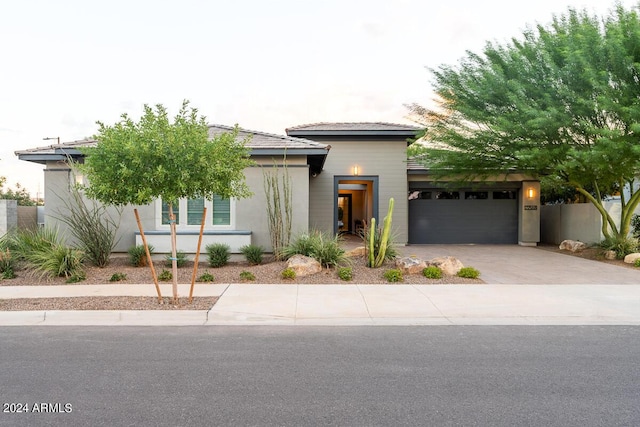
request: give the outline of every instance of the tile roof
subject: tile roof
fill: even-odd
[[[305,139],[267,133],[239,128],[239,137],[243,139],[248,136],[252,136],[246,147],[254,150],[267,149],[329,149],[328,145]],[[50,154],[60,154],[69,151],[77,152],[77,148],[95,146],[98,142],[94,139],[80,140],[16,151],[17,156],[35,154],[41,155]],[[217,125],[209,125],[209,132],[210,137],[233,130],[233,126]]]
[[[402,124],[378,122],[321,122],[319,123],[308,124],[286,128],[287,133],[290,131],[417,131],[423,129],[416,126]]]

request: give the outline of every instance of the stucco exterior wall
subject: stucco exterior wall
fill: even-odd
[[[10,230],[15,229],[18,225],[17,202],[16,200],[0,200],[0,236],[2,236]]]
[[[363,177],[378,177],[378,217],[375,221],[380,221],[387,215],[389,198],[393,197],[395,201],[392,227],[395,234],[397,244],[406,244],[408,227],[407,178],[406,171],[406,141],[360,141],[338,140],[330,140],[331,148],[322,173],[310,179],[310,192],[309,227],[331,233],[334,227],[334,194],[334,175],[345,176],[355,181],[359,178],[353,175],[354,171],[354,166],[358,165],[358,176]]]
[[[601,231],[602,223],[602,218],[600,214],[593,204],[589,203],[578,203],[576,204],[568,204],[546,205],[541,207],[541,241],[544,243],[559,244],[564,240],[574,240],[584,242],[588,244],[598,243],[604,239]],[[617,224],[620,220],[621,208],[619,199],[603,203],[605,207]],[[635,211],[636,214],[640,214],[640,208]]]

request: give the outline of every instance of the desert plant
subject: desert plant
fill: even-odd
[[[362,235],[367,252],[367,266],[369,266],[369,254],[373,252],[375,254],[380,252],[380,246],[382,242],[382,231],[379,227],[375,228],[369,226],[364,229],[364,231]],[[395,237],[392,233],[386,240],[386,248],[384,251],[384,260],[392,260],[400,254],[394,245]],[[373,248],[371,248],[371,238],[373,238]],[[374,220],[372,224],[376,224]]]
[[[383,276],[388,282],[393,283],[403,281],[403,275],[401,270],[399,269],[389,269],[389,270],[384,271]]]
[[[392,249],[389,253],[387,253],[390,248],[393,248],[393,240],[391,234],[391,227],[394,204],[394,199],[390,197],[388,212],[384,219],[383,226],[381,230],[376,229],[376,222],[375,218],[371,218],[371,226],[369,230],[365,235],[368,240],[367,245],[368,251],[367,266],[375,268],[382,266],[385,260],[389,259],[396,255]]]
[[[282,271],[281,275],[283,279],[291,280],[295,279],[296,275],[296,271],[291,268],[287,268]]]
[[[477,279],[480,275],[480,272],[476,269],[472,267],[463,267],[458,271],[457,276],[463,278]]]
[[[158,279],[158,280],[165,281],[171,281],[173,277],[173,275],[170,270],[163,269],[161,273],[157,275]]]
[[[352,268],[348,267],[340,267],[342,268],[338,268],[337,273],[339,278],[344,281],[351,281],[353,277],[353,272]]]
[[[16,261],[14,257],[13,257],[9,248],[4,249],[0,249],[0,278],[5,279],[10,279],[15,277],[15,273]]]
[[[113,274],[109,280],[110,282],[114,282],[126,280],[127,279],[127,275],[125,273],[117,272]]]
[[[205,272],[196,279],[197,282],[212,282],[215,280],[214,276],[210,273],[209,272]]]
[[[215,243],[206,246],[206,250],[208,255],[209,261],[209,266],[216,268],[222,267],[228,263],[230,256],[230,248],[227,244],[219,243]]]
[[[37,272],[42,276],[71,278],[72,277],[84,277],[83,265],[84,255],[83,251],[65,246],[61,245],[56,245],[49,249],[36,251],[29,254],[27,260],[32,271]]]
[[[288,246],[282,249],[282,254],[285,259],[297,254],[308,256],[314,258],[322,265],[327,267],[343,265],[349,263],[349,259],[345,256],[345,252],[340,245],[340,235],[333,236],[316,230],[308,234],[303,234],[299,236]]]
[[[282,256],[281,249],[289,245],[291,235],[292,213],[292,184],[286,163],[286,155],[283,161],[284,176],[280,178],[280,169],[275,163],[271,172],[263,170],[263,182],[265,195],[267,202],[267,209],[269,233],[274,254],[276,259],[280,260]]]
[[[301,234],[295,237],[291,243],[281,248],[279,256],[282,259],[288,259],[294,255],[298,254],[306,256],[311,256],[314,247],[313,240],[313,236],[316,232],[308,233]]]
[[[180,268],[185,266],[187,261],[187,256],[185,252],[179,249],[176,253],[176,259],[177,267]],[[172,263],[173,259],[171,255],[169,253],[165,258],[165,266],[168,267],[172,267]]]
[[[249,281],[254,281],[255,279],[255,275],[252,273],[248,271],[243,271],[240,273],[240,277],[242,280]]]
[[[245,257],[249,264],[253,265],[257,265],[262,263],[262,259],[264,251],[264,247],[251,244],[240,247],[240,251]]]
[[[101,267],[108,265],[111,252],[117,243],[116,236],[122,214],[122,208],[117,206],[115,218],[107,211],[107,206],[85,199],[77,186],[72,186],[70,193],[70,198],[59,197],[65,208],[64,213],[57,212],[56,219],[68,225],[70,232],[76,239],[80,247],[85,253],[88,260],[96,266]]]
[[[611,237],[604,240],[599,244],[600,248],[604,251],[608,251],[610,250],[616,252],[616,258],[623,259],[627,255],[635,252],[638,250],[640,243],[638,239],[633,237],[627,237],[621,238]]]
[[[22,260],[27,261],[31,254],[39,252],[45,252],[50,250],[56,246],[61,245],[61,241],[58,235],[58,229],[47,227],[39,227],[34,229],[20,229],[8,234],[3,237],[3,245],[12,251],[13,256],[18,260]]]
[[[432,266],[425,267],[422,272],[425,277],[431,279],[441,279],[442,277],[442,271],[439,267],[435,266],[432,265]]]
[[[84,270],[82,270],[75,273],[69,277],[67,278],[66,283],[70,284],[71,283],[75,283],[80,282],[86,280],[86,274]]]
[[[143,267],[147,265],[146,251],[144,245],[137,245],[129,248],[128,252],[130,264],[135,267]],[[152,255],[154,251],[154,247],[152,245],[148,245],[148,249],[150,254]]]

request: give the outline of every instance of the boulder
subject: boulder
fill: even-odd
[[[455,257],[448,256],[431,259],[433,260],[428,261],[428,265],[432,265],[436,266],[442,270],[443,274],[454,276],[465,266]]]
[[[612,250],[609,250],[604,252],[604,258],[608,260],[615,260],[617,257],[616,252]]]
[[[322,271],[322,267],[320,263],[313,258],[298,254],[291,257],[287,262],[287,268],[290,268],[294,270],[296,274],[296,277],[302,277],[318,273]]]
[[[409,257],[405,257],[396,259],[395,264],[397,268],[401,270],[403,274],[421,274],[423,270],[427,267],[427,263],[423,260],[417,258]]]
[[[363,246],[359,247],[357,247],[349,251],[345,252],[345,256],[348,257],[360,257],[365,256],[366,252],[366,248]]]
[[[568,250],[572,252],[578,252],[583,250],[587,248],[586,244],[582,242],[571,240],[563,240],[559,246],[559,249],[564,250]]]
[[[640,259],[640,253],[632,253],[625,256],[624,261],[626,263],[633,264],[638,259]]]

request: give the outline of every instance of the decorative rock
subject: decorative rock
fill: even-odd
[[[302,277],[318,273],[322,271],[322,267],[320,263],[316,260],[310,257],[298,254],[291,257],[287,262],[287,267],[292,269],[296,272],[296,277]]]
[[[366,252],[366,248],[363,246],[359,247],[357,247],[349,251],[345,252],[345,256],[348,257],[360,257],[365,256]]]
[[[428,264],[436,266],[440,268],[445,275],[455,276],[464,266],[461,261],[454,257],[448,256],[444,257],[435,258],[429,261]]]
[[[624,261],[626,263],[633,264],[638,259],[640,259],[640,253],[632,253],[625,256]]]
[[[608,260],[615,260],[617,257],[616,252],[612,250],[609,250],[604,252],[604,258]]]
[[[559,245],[559,249],[564,250],[568,250],[572,252],[578,252],[583,250],[586,249],[587,245],[585,243],[577,241],[569,240],[565,240]]]
[[[423,260],[417,258],[409,257],[405,257],[396,259],[395,264],[397,268],[401,270],[405,274],[419,274],[427,267],[427,263]]]

